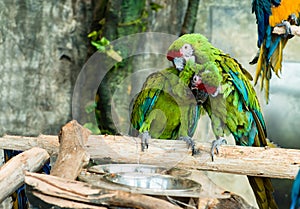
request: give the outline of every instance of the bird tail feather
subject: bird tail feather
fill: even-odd
[[[248,176],[248,179],[251,186],[254,192],[256,199],[258,205],[260,209],[278,209],[278,207],[274,199],[273,194],[274,191],[270,178],[262,177],[258,177]]]

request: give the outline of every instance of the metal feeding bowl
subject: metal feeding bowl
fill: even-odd
[[[102,165],[98,165],[88,168],[88,171],[91,172],[100,174],[115,173],[140,173],[147,174],[145,173],[157,174],[161,174],[174,176],[181,177],[185,177],[190,176],[191,172],[184,169],[177,168],[175,167],[171,168],[167,168],[159,166],[140,164],[106,164]]]
[[[130,187],[140,188],[144,190],[158,191],[171,192],[189,191],[198,189],[200,185],[196,182],[192,180],[183,178],[166,175],[146,173],[116,173],[114,174],[108,174],[104,175],[104,179],[111,182],[122,185]]]
[[[191,173],[191,172],[184,169],[176,168],[171,168],[171,169],[159,166],[140,164],[108,164],[104,165],[98,165],[88,168],[88,172],[98,174],[96,175],[101,175],[103,180],[101,186],[106,185],[111,189],[113,189],[108,185],[116,185],[113,188],[122,190],[134,192],[147,194],[162,195],[187,196],[192,196],[199,193],[201,186],[200,184],[192,180],[187,178]],[[104,181],[107,182],[105,185]]]

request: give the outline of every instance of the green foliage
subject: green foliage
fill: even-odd
[[[161,8],[162,10],[163,6],[154,2],[150,2],[150,6],[151,10],[155,10],[153,11],[158,12]]]
[[[98,51],[106,53],[108,56],[114,59],[118,62],[120,62],[122,61],[122,57],[120,56],[120,52],[118,52],[114,50],[112,45],[110,45],[110,41],[107,38],[103,37],[100,39],[97,38],[100,37],[101,31],[101,30],[97,31],[94,31],[89,34],[88,35],[89,38],[91,38],[91,44],[96,47],[96,48]]]
[[[88,114],[95,111],[96,106],[97,106],[96,102],[93,101],[89,103],[85,106],[85,110],[87,114],[88,112]]]
[[[99,31],[97,32],[98,31],[94,31],[87,36],[90,38],[92,38],[91,44],[97,48],[100,52],[104,52],[106,48],[110,43],[110,41],[104,37],[103,37],[99,40],[95,39],[95,37],[99,37]]]
[[[95,114],[91,114],[96,112],[95,111],[97,105],[95,101],[92,101],[88,103],[85,107],[85,111],[88,115],[89,113],[89,117],[95,117]],[[98,129],[98,125],[91,122],[88,122],[83,125],[84,127],[89,129],[93,134],[99,134],[101,133],[99,127]]]
[[[82,126],[88,129],[94,134],[96,135],[101,133],[100,130],[96,124],[89,122],[87,123],[86,123]]]

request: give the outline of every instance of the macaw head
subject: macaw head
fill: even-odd
[[[208,42],[206,38],[200,34],[186,34],[180,37],[172,43],[168,50],[167,57],[168,60],[172,62],[177,70],[182,71],[184,68],[185,64],[189,61],[196,63],[196,58],[205,58],[205,55],[200,51],[204,48],[202,46],[206,45]]]
[[[167,54],[167,59],[172,62],[177,70],[181,71],[183,70],[185,65],[188,60],[195,62],[194,50],[191,44],[185,43],[177,50],[169,50]]]
[[[195,95],[198,102],[203,103],[205,102],[208,97],[209,96],[216,97],[221,91],[221,85],[222,77],[219,72],[217,67],[212,63],[207,63],[203,65],[203,70],[198,73],[194,75],[191,81],[191,88]]]

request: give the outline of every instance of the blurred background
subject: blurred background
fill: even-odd
[[[61,126],[72,118],[72,103],[78,102],[73,100],[75,83],[80,72],[93,53],[107,45],[109,41],[132,34],[143,32],[159,32],[178,36],[183,33],[191,31],[205,35],[214,45],[234,57],[248,70],[253,74],[255,67],[248,64],[257,52],[257,29],[255,17],[251,12],[251,1],[227,0],[214,1],[210,0],[150,0],[132,1],[94,0],[36,1],[24,0],[20,1],[2,0],[0,4],[0,52],[1,56],[0,75],[0,134],[10,134],[34,136],[40,134],[57,134]],[[163,55],[148,54],[131,57],[114,66],[105,77],[93,100],[86,104],[80,104],[87,114],[74,113],[95,133],[126,133],[129,125],[129,106],[133,97],[139,90],[147,75],[170,65]],[[283,71],[280,79],[274,77],[271,82],[270,103],[266,105],[262,93],[257,89],[267,125],[268,137],[280,147],[300,149],[299,133],[300,103],[300,70],[299,36],[289,41],[284,51],[283,60]],[[222,174],[217,174],[208,172],[208,176],[228,190],[243,194],[244,198],[249,199],[251,195],[249,189],[245,192],[244,185],[248,185],[245,177],[240,177]],[[279,180],[274,180],[276,198],[280,208],[288,208],[291,184],[291,180]],[[212,140],[208,119],[204,117],[199,124],[195,138],[203,141]],[[96,117],[98,124],[90,119]],[[135,44],[148,45],[144,42]],[[126,58],[126,50],[118,49],[125,53]],[[156,44],[161,44],[158,39]]]

